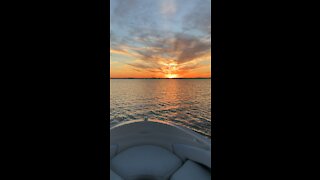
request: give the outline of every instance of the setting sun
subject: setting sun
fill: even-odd
[[[211,78],[211,18],[210,1],[204,2],[201,0],[187,1],[189,2],[181,1],[160,0],[152,3],[147,0],[141,0],[132,2],[129,0],[111,0],[110,13],[110,77],[113,78],[201,78]],[[141,7],[146,5],[149,7],[141,12]],[[123,3],[129,1],[131,3]]]
[[[110,80],[105,79],[104,84],[110,83],[109,101],[110,107],[110,148],[113,152],[109,159],[114,168],[110,168],[110,180],[131,178],[138,179],[211,179],[211,130],[212,124],[216,119],[212,118],[211,105],[211,20],[211,0],[194,0],[190,1],[180,0],[110,0]],[[185,155],[185,151],[193,153],[187,162],[179,157]],[[178,152],[168,152],[173,148],[182,149]],[[176,146],[183,141],[183,147]],[[202,144],[195,143],[195,139]],[[103,117],[104,122],[108,119]],[[146,169],[150,172],[142,171]]]
[[[166,77],[171,79],[172,78],[177,78],[177,75],[175,74],[167,74]]]

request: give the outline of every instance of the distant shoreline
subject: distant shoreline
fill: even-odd
[[[112,79],[211,79],[211,77],[209,78],[109,78]]]

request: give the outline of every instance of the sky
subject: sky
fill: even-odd
[[[111,78],[198,78],[211,77],[211,0],[110,0],[110,74]]]

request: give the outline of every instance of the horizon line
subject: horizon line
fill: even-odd
[[[112,79],[211,79],[211,77],[197,77],[195,78],[109,78]]]

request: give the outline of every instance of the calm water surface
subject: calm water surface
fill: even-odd
[[[111,127],[121,122],[126,121],[142,119],[146,116],[150,119],[155,119],[169,122],[186,127],[211,137],[211,79],[111,79],[110,82],[111,91],[110,108],[110,125]]]

